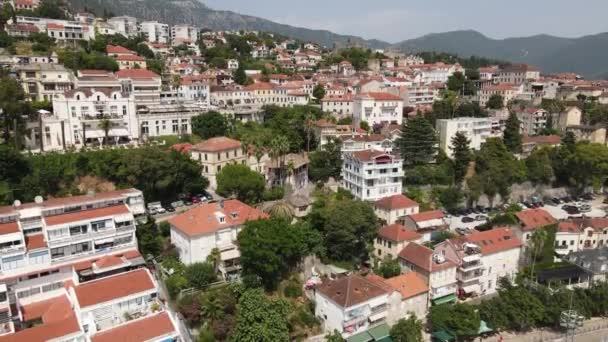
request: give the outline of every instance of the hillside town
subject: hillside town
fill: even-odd
[[[533,65],[443,53],[369,49],[363,46],[330,47],[262,31],[215,31],[187,24],[174,25],[69,6],[59,0],[3,0],[0,21],[0,341],[461,341],[479,338],[492,341],[546,341],[534,334],[571,339],[608,315],[608,80],[589,80],[567,71],[549,75]]]

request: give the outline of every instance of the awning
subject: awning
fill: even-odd
[[[369,316],[369,321],[371,322],[375,322],[384,318],[387,316],[387,312],[385,309],[385,311]]]
[[[485,333],[489,333],[494,331],[494,330],[490,328],[484,320],[481,320],[480,323],[480,327],[478,333],[480,335]]]
[[[99,244],[112,243],[114,242],[114,238],[109,238],[105,239],[102,239],[94,241],[94,244]]]
[[[365,331],[351,336],[346,339],[347,342],[373,342],[374,340],[372,336],[367,332],[369,331]]]
[[[437,341],[444,342],[452,341],[456,339],[456,337],[450,333],[444,330],[440,330],[432,333],[433,340]]]
[[[235,259],[240,257],[240,253],[238,249],[235,248],[235,249],[228,250],[220,253],[220,258],[223,261]]]
[[[438,305],[451,302],[454,301],[456,301],[457,298],[455,294],[449,294],[449,295],[432,300],[432,304],[434,305]]]
[[[389,326],[385,323],[380,325],[379,325],[368,330],[367,332],[373,337],[375,341],[379,341],[388,337],[390,337],[390,330]]]
[[[466,293],[468,294],[473,293],[477,293],[481,292],[481,288],[479,284],[473,284],[471,285],[470,285],[462,287],[462,290]]]
[[[112,137],[130,136],[129,131],[126,129],[111,129],[109,132],[109,136]]]

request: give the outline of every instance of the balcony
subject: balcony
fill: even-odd
[[[119,226],[117,224],[116,230],[117,235],[119,233],[130,232],[135,231],[136,228],[135,227],[132,223],[131,225]]]
[[[478,270],[476,271],[462,272],[458,274],[458,279],[463,282],[467,282],[470,281],[475,280],[483,276],[483,270]]]
[[[469,262],[464,262],[460,267],[461,271],[463,272],[467,272],[482,268],[485,265],[479,261],[471,261]]]
[[[113,113],[115,114],[103,113],[105,114],[100,114],[92,115],[86,114],[82,115],[82,120],[85,121],[99,121],[104,119],[115,120],[122,120],[123,116]]]

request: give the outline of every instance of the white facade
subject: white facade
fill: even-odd
[[[404,177],[403,166],[403,160],[399,157],[394,156],[380,151],[369,151],[352,152],[344,154],[343,158],[341,186],[351,192],[355,198],[362,200],[368,200],[375,201],[383,198],[402,193],[402,178]]]
[[[74,76],[71,71],[67,70],[63,65],[43,62],[18,66],[16,69],[17,74],[26,95],[33,101],[46,101],[53,102],[55,96],[63,93],[74,87]]]
[[[93,27],[87,24],[76,21],[72,21],[56,19],[32,17],[16,16],[17,23],[22,24],[30,24],[36,26],[40,32],[46,32],[49,37],[54,38],[59,44],[74,44],[78,41],[88,41],[94,38],[95,34]]]
[[[113,27],[116,32],[121,34],[126,37],[135,37],[138,33],[137,19],[133,17],[125,16],[118,16],[120,17],[114,17],[110,18],[107,22]]]
[[[521,123],[521,131],[524,135],[528,136],[532,136],[541,134],[546,127],[547,121],[549,115],[547,111],[543,109],[539,108],[524,108],[526,109],[516,111],[517,116]]]
[[[183,43],[196,43],[199,39],[200,35],[199,34],[200,32],[198,28],[190,25],[181,24],[183,25],[175,25],[171,27],[171,37],[173,45],[175,46],[179,45]]]
[[[146,21],[139,24],[139,32],[144,35],[147,41],[153,43],[158,43],[167,44],[170,42],[170,38],[169,25],[160,23],[156,21]]]
[[[353,113],[353,100],[352,95],[348,94],[343,95],[334,96],[327,96],[321,100],[321,108],[323,112],[328,112],[336,115],[341,118],[346,117],[351,117]]]
[[[401,125],[403,121],[403,101],[400,97],[385,93],[367,93],[355,97],[353,105],[353,123],[358,125],[363,121],[367,122],[369,126],[394,124]]]
[[[439,135],[439,148],[444,151],[449,158],[453,157],[452,140],[456,135],[458,133],[463,133],[470,141],[469,147],[474,150],[479,150],[488,138],[496,137],[500,135],[494,131],[494,119],[489,118],[458,117],[460,118],[448,119],[443,119],[437,120],[436,129]]]
[[[200,81],[184,82],[183,81],[178,90],[180,98],[190,101],[198,103],[209,108],[210,104],[210,88],[208,83]]]

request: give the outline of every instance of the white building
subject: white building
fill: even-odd
[[[453,157],[453,151],[452,140],[458,132],[464,134],[470,142],[469,147],[473,150],[479,150],[488,138],[496,137],[500,136],[500,131],[496,132],[494,129],[495,125],[493,118],[458,117],[460,118],[448,119],[439,119],[436,123],[436,129],[439,136],[439,148],[444,151],[449,158]]]
[[[386,258],[394,259],[407,244],[413,242],[422,243],[422,236],[413,230],[409,229],[402,225],[394,223],[379,228],[377,236],[374,242],[374,255],[379,261],[383,261]]]
[[[16,16],[17,24],[35,25],[40,32],[46,32],[48,36],[55,39],[58,44],[65,44],[74,45],[79,41],[88,41],[94,38],[95,34],[93,27],[88,24],[75,21],[45,18],[32,17]]]
[[[266,214],[237,200],[223,200],[216,203],[206,203],[185,212],[170,219],[171,231],[171,241],[177,248],[180,260],[187,265],[198,262],[204,262],[214,249],[219,250],[221,262],[218,268],[226,280],[238,275],[241,268],[239,260],[240,253],[235,242],[239,232],[246,221],[267,218]]]
[[[371,150],[382,151],[390,154],[393,150],[393,141],[381,134],[360,135],[352,133],[351,136],[342,136],[342,142],[341,151],[344,155],[344,153],[361,151],[367,150]]]
[[[353,113],[353,96],[350,94],[346,94],[342,95],[332,95],[324,97],[321,101],[321,108],[323,112],[328,112],[334,114],[340,118],[347,117],[351,117]]]
[[[139,34],[137,23],[137,19],[135,17],[123,16],[115,17],[110,18],[107,22],[113,27],[116,32],[121,34],[126,37],[133,37]]]
[[[514,110],[518,118],[521,123],[521,130],[522,134],[528,136],[532,136],[541,134],[546,127],[547,123],[548,116],[550,115],[547,111],[541,108],[530,107],[524,108],[517,107]]]
[[[448,78],[458,71],[464,74],[464,68],[457,63],[455,64],[445,64],[441,62],[436,62],[438,63],[431,64],[409,65],[410,69],[416,73],[420,74],[422,83],[429,84],[434,82],[445,83],[448,81]]]
[[[415,231],[422,235],[422,240],[425,242],[429,242],[435,240],[435,237],[441,232],[449,229],[449,225],[442,210],[433,210],[431,211],[426,211],[408,215],[402,218],[401,220],[406,227]]]
[[[170,36],[169,25],[157,22],[158,21],[144,21],[139,24],[139,31],[145,38],[149,43],[155,43],[170,44]]]
[[[207,107],[211,106],[210,105],[210,87],[207,81],[190,76],[182,77],[180,86],[178,90],[180,98],[189,101],[195,102]]]
[[[343,154],[342,175],[341,186],[351,192],[355,198],[362,200],[369,200],[374,201],[402,193],[402,179],[404,175],[403,168],[403,159],[385,152],[372,150],[366,150],[364,151],[351,152]]]
[[[367,122],[371,128],[376,125],[385,125],[394,124],[401,125],[403,121],[403,99],[398,96],[387,93],[365,93],[355,96],[353,106],[353,123],[358,125],[363,121]]]
[[[608,218],[584,218],[577,218],[559,222],[555,239],[555,249],[556,253],[563,256],[571,253],[585,250],[602,248],[608,245]]]
[[[518,270],[520,259],[522,242],[507,226],[482,232],[477,232],[467,235],[462,239],[452,239],[444,241],[435,247],[435,252],[454,262],[458,265],[457,276],[460,295],[467,296],[486,295],[496,293],[498,283],[501,278],[506,277],[513,280]]]
[[[518,85],[522,84],[528,81],[538,81],[540,77],[540,73],[539,69],[533,66],[525,64],[513,64],[501,68],[498,72],[497,79],[499,83],[508,83]]]
[[[186,43],[184,44],[194,43],[198,42],[200,35],[200,31],[197,27],[190,25],[183,24],[179,25],[175,25],[171,27],[171,37],[173,46],[177,46]]]
[[[393,224],[405,216],[419,213],[419,204],[412,200],[402,194],[398,194],[393,196],[382,198],[374,203],[374,211],[379,218],[388,224]]]
[[[227,69],[230,70],[237,70],[239,67],[239,61],[235,59],[231,59],[227,60]]]
[[[69,90],[73,89],[75,79],[73,73],[61,65],[42,62],[32,64],[20,65],[16,67],[16,72],[27,97],[33,101],[47,101],[52,102],[55,96]]]

